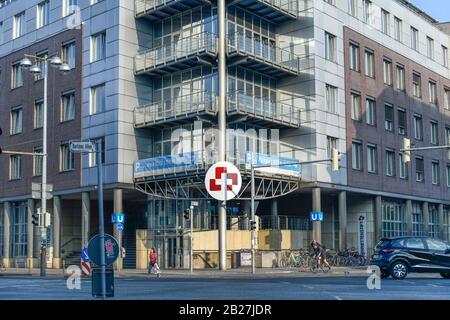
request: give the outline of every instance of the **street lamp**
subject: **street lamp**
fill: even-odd
[[[46,265],[46,227],[47,223],[45,220],[47,209],[47,130],[47,117],[48,83],[48,63],[53,67],[59,67],[60,71],[66,72],[70,70],[70,67],[62,61],[60,57],[56,56],[52,56],[51,58],[46,58],[26,54],[20,63],[21,67],[25,69],[29,69],[29,72],[33,74],[42,74],[44,82],[43,113],[42,117],[43,121],[43,135],[42,158],[42,174],[41,197],[41,212],[44,216],[43,223],[41,227],[41,244],[40,267],[40,275],[45,277],[46,273],[45,263]],[[45,67],[41,68],[40,63],[43,63]]]

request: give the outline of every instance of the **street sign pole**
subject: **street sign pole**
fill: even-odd
[[[251,256],[252,274],[256,274],[255,257],[255,231],[253,228],[252,222],[255,220],[255,187],[253,162],[253,158],[251,164]]]
[[[192,204],[190,207],[190,214],[189,212],[190,218],[189,216],[190,224],[190,272],[193,273],[193,211],[194,207]]]
[[[97,158],[98,182],[98,200],[99,222],[100,251],[101,278],[101,283],[102,299],[106,299],[106,277],[105,254],[105,237],[104,226],[103,189],[102,151],[101,139],[97,143],[96,150],[95,150]]]

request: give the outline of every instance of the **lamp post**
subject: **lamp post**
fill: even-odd
[[[29,69],[30,73],[37,75],[39,74],[43,75],[44,85],[43,108],[42,115],[43,139],[42,154],[42,174],[41,197],[41,213],[44,218],[40,220],[45,220],[47,209],[47,155],[48,157],[47,148],[47,117],[48,83],[48,66],[49,64],[54,67],[58,67],[60,71],[67,72],[71,70],[70,66],[64,63],[57,55],[50,58],[44,57],[46,58],[26,54],[20,63],[21,67],[25,69]],[[40,227],[41,229],[41,242],[40,265],[40,276],[46,276],[46,270],[45,266],[46,262],[46,236],[47,238],[46,229],[46,221],[44,221]],[[43,71],[38,63],[43,63],[44,69]]]

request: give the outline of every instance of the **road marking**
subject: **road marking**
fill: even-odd
[[[285,284],[289,285],[293,283],[289,282],[287,282],[283,281],[279,283],[284,284]]]
[[[437,288],[441,288],[443,287],[438,285],[432,284],[427,284],[430,286]]]
[[[304,287],[310,289],[314,289],[314,287],[305,285],[303,285]]]
[[[342,298],[338,296],[334,296],[335,299],[340,301],[343,300]]]

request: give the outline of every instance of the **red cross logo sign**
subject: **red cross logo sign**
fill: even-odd
[[[241,175],[237,167],[231,163],[224,161],[215,164],[209,168],[206,174],[205,181],[205,185],[207,190],[211,197],[220,201],[230,200],[236,197],[240,190],[242,185],[242,180]]]

